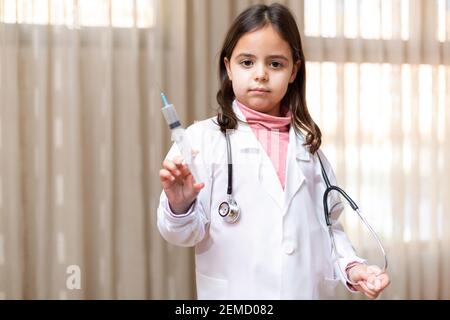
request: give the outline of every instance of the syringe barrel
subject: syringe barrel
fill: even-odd
[[[172,132],[172,140],[176,143],[185,162],[194,178],[195,182],[200,182],[199,177],[196,171],[194,164],[194,157],[190,142],[185,130],[181,126],[171,130]]]
[[[181,123],[180,122],[175,108],[173,104],[168,104],[170,105],[167,105],[162,108],[162,112],[166,121],[170,128],[172,130],[176,128],[181,127]]]
[[[181,125],[175,108],[173,104],[169,104],[165,95],[161,92],[161,96],[164,105],[162,109],[162,112],[167,123],[168,124],[172,134],[171,139],[176,143],[185,162],[194,178],[196,182],[200,182],[199,177],[196,171],[193,163],[194,159],[194,155],[192,153],[191,145],[188,137],[186,134],[185,130]]]

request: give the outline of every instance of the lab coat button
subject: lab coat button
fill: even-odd
[[[290,255],[295,251],[294,247],[292,243],[285,243],[284,246],[284,252],[289,255]]]

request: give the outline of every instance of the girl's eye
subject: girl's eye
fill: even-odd
[[[239,63],[245,67],[251,67],[253,64],[254,63],[250,60],[244,60]]]
[[[274,62],[271,62],[270,66],[273,68],[277,69],[282,67],[284,65],[281,63],[276,61],[272,61]]]

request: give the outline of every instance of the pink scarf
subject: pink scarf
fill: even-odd
[[[286,167],[286,160],[289,141],[289,132],[291,120],[291,111],[287,108],[281,108],[282,117],[277,117],[256,111],[245,106],[236,100],[238,106],[245,117],[253,132],[270,158],[279,178],[283,191],[285,187]]]

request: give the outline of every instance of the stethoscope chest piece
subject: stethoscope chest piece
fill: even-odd
[[[239,207],[234,199],[232,195],[232,182],[233,170],[232,166],[231,145],[229,136],[226,131],[225,134],[227,145],[228,176],[227,195],[227,200],[221,203],[218,208],[219,215],[223,218],[225,222],[232,224],[238,221],[240,215],[240,211]]]
[[[232,224],[238,221],[238,220],[240,216],[240,210],[235,200],[230,197],[228,200],[221,203],[218,208],[219,215],[224,218],[225,221]]]

